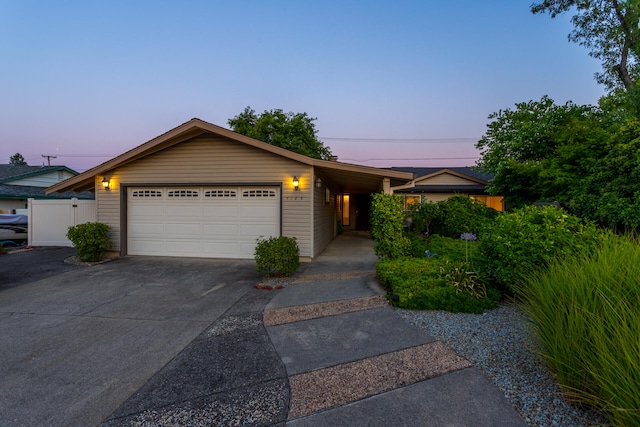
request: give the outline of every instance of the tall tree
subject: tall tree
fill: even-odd
[[[573,179],[576,175],[584,175],[585,161],[598,156],[593,153],[597,143],[588,145],[585,141],[585,135],[600,135],[599,129],[602,121],[600,111],[597,107],[576,105],[570,102],[563,105],[556,105],[553,100],[545,96],[541,100],[518,103],[515,109],[501,110],[488,116],[494,120],[487,125],[487,131],[476,145],[481,152],[481,158],[478,162],[478,166],[495,175],[489,186],[489,191],[493,194],[504,196],[507,203],[514,207],[545,199],[562,200],[568,189],[565,184],[568,176]],[[559,156],[567,164],[559,164]],[[586,147],[591,147],[591,152],[585,153]],[[581,159],[582,163],[575,159]]]
[[[285,113],[279,109],[264,112],[258,115],[250,107],[246,107],[243,112],[228,120],[228,124],[233,131],[313,158],[328,160],[332,157],[331,151],[316,136],[317,132],[314,122],[315,118],[311,118],[305,113]]]
[[[638,25],[640,16],[640,0],[545,0],[539,3],[532,4],[531,10],[534,14],[548,12],[552,18],[562,13],[573,11],[572,22],[575,28],[568,36],[569,40],[577,43],[589,49],[589,55],[601,61],[603,71],[596,74],[596,80],[607,87],[611,91],[622,88],[626,90],[632,89],[640,77],[640,30]]]
[[[24,158],[20,153],[16,153],[10,157],[9,164],[16,165],[27,165],[27,163]]]

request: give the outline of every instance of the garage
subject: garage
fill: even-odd
[[[151,187],[127,187],[127,241],[128,255],[139,255],[201,257],[226,258],[253,258],[256,239],[260,237],[280,236],[281,232],[281,215],[280,188],[276,186],[155,186]]]

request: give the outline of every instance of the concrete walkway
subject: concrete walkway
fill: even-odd
[[[375,278],[375,257],[371,240],[366,236],[353,234],[343,236],[316,261],[308,266],[293,284],[274,297],[266,307],[264,318],[269,336],[288,372],[291,398],[286,426],[390,426],[516,426],[525,424],[499,390],[480,371],[441,342],[406,323],[387,304]]]
[[[351,234],[341,236],[316,260],[301,267],[291,283],[281,290],[273,291],[252,289],[152,378],[104,422],[104,426],[149,425],[361,426],[522,426],[523,421],[500,392],[478,369],[443,344],[403,321],[388,305],[375,279],[373,245],[367,235]]]

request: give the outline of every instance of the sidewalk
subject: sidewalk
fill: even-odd
[[[286,426],[346,426],[359,425],[384,426],[393,425],[416,426],[512,426],[524,425],[523,421],[496,387],[480,371],[439,341],[406,323],[389,307],[375,278],[375,261],[370,240],[358,235],[343,236],[298,276],[294,282],[279,293],[267,304],[264,314],[264,323],[270,339],[285,365],[290,387],[290,400]]]

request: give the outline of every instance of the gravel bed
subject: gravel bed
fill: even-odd
[[[488,311],[481,315],[438,311],[418,311],[395,309],[402,318],[433,336],[444,341],[459,354],[472,362],[496,384],[529,426],[596,426],[607,425],[606,419],[596,412],[570,406],[564,399],[560,388],[545,367],[544,363],[534,349],[533,336],[527,325],[527,320],[519,308],[512,304],[506,304],[496,309]]]

